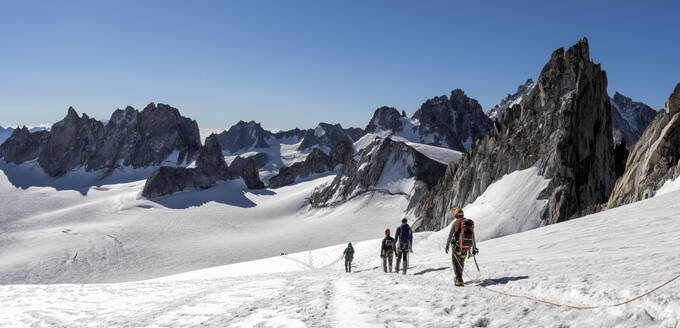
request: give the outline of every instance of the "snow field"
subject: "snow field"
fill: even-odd
[[[417,234],[408,275],[382,273],[379,256],[379,239],[355,243],[354,274],[345,274],[340,257],[344,244],[262,260],[218,267],[147,281],[112,284],[70,285],[8,285],[0,287],[0,322],[13,327],[43,326],[70,327],[126,326],[143,327],[254,327],[620,327],[677,327],[680,322],[680,284],[674,283],[640,300],[620,307],[583,310],[561,308],[485,292],[466,279],[467,287],[453,287],[450,257],[442,251],[447,231]],[[680,232],[680,193],[677,192],[586,217],[480,243],[479,262],[482,272],[477,273],[471,258],[466,264],[466,270],[490,288],[570,305],[603,305],[616,303],[640,294],[680,273],[680,241],[677,237]],[[640,227],[641,216],[646,224]]]
[[[399,221],[408,203],[404,195],[367,194],[359,196],[344,206],[334,209],[310,209],[307,199],[315,187],[331,180],[334,175],[317,175],[304,182],[274,190],[248,191],[241,180],[223,182],[210,189],[185,191],[171,196],[148,200],[139,196],[144,180],[82,189],[57,191],[52,187],[30,187],[24,190],[17,188],[0,172],[0,195],[4,202],[0,216],[0,283],[94,283],[130,281],[153,278],[225,264],[247,261],[352,241],[373,238],[392,222]]]

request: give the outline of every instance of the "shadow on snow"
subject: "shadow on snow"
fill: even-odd
[[[18,165],[4,162],[6,161],[0,159],[0,170],[14,187],[26,190],[31,187],[51,187],[58,191],[70,190],[78,192],[84,196],[87,195],[91,188],[99,189],[105,185],[128,183],[147,179],[157,167],[144,168],[133,170],[103,170],[88,172],[81,170],[72,171],[61,177],[50,177],[42,170],[35,161],[30,162]]]
[[[237,207],[248,208],[254,207],[258,205],[251,200],[245,195],[248,193],[261,196],[273,196],[277,193],[269,189],[254,190],[248,189],[240,178],[236,180],[232,180],[220,182],[209,188],[205,189],[188,189],[171,195],[148,199],[148,200],[159,204],[167,208],[174,209],[184,209],[192,207],[198,207],[208,203],[213,202]]]

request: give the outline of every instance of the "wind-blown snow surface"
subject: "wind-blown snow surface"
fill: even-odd
[[[45,326],[206,327],[650,327],[677,327],[680,323],[680,282],[676,281],[640,300],[618,307],[609,307],[593,310],[573,310],[490,293],[476,287],[466,278],[466,287],[453,287],[450,257],[443,252],[447,229],[440,232],[416,234],[408,275],[383,273],[379,266],[379,239],[355,243],[354,274],[344,274],[340,257],[343,245],[267,259],[212,268],[154,280],[115,284],[69,285],[0,285],[0,323],[13,327]],[[482,285],[498,290],[573,305],[605,305],[617,303],[643,293],[680,273],[680,192],[675,192],[586,217],[480,243],[479,265],[482,271],[477,273],[471,260],[465,264],[470,274],[481,279]]]
[[[534,166],[524,170],[513,172],[502,177],[490,185],[475,201],[464,208],[466,215],[475,219],[476,233],[478,240],[484,240],[504,236],[537,228],[542,225],[541,214],[547,203],[547,199],[537,199],[542,190],[546,188],[550,181],[540,176],[538,167]]]
[[[310,209],[308,198],[315,187],[332,179],[332,175],[317,175],[297,184],[273,190],[248,191],[241,180],[226,181],[206,190],[193,190],[151,200],[139,196],[145,180],[81,188],[68,185],[71,174],[46,186],[19,188],[8,176],[28,173],[13,174],[18,167],[3,164],[0,174],[0,198],[3,202],[0,214],[0,283],[73,283],[116,282],[146,279],[219,265],[262,258],[351,241],[370,239],[401,218],[409,201],[402,195],[363,195],[336,209]],[[82,173],[85,182],[96,177]]]

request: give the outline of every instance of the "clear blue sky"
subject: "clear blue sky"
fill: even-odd
[[[69,105],[98,119],[108,119],[113,109],[131,105],[139,109],[151,101],[171,104],[198,121],[201,127],[225,128],[240,120],[257,120],[270,129],[309,128],[321,121],[364,127],[377,107],[390,104],[411,115],[425,99],[460,88],[488,109],[527,78],[535,78],[555,48],[570,46],[583,36],[589,37],[592,58],[608,72],[610,94],[617,91],[660,109],[680,77],[679,1],[587,1],[356,1],[110,1],[2,1],[0,11],[0,125],[50,123],[63,118]]]

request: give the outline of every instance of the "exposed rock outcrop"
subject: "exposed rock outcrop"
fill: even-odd
[[[365,129],[367,133],[375,133],[380,131],[389,130],[393,131],[395,133],[401,132],[404,128],[404,124],[402,121],[402,116],[396,108],[384,106],[377,109],[374,113],[373,117]]]
[[[32,133],[25,127],[14,129],[10,137],[5,142],[0,145],[0,158],[3,158],[6,162],[18,164],[38,158],[39,155],[47,142],[50,133],[47,131],[39,131]]]
[[[401,115],[398,110],[392,107],[381,107],[377,109],[366,128],[366,132],[375,134],[384,137],[398,137],[414,142],[448,148],[459,151],[467,151],[475,141],[483,136],[491,127],[491,121],[485,114],[477,101],[466,96],[462,90],[456,89],[451,92],[450,98],[444,95],[427,100],[410,120],[402,110]]]
[[[339,124],[318,123],[320,124],[314,129],[306,132],[298,149],[303,150],[307,150],[318,147],[328,152],[340,141],[344,141],[352,143],[360,138],[366,133],[361,129],[355,128],[345,129]]]
[[[206,139],[205,146],[200,150],[196,158],[195,167],[191,168],[163,166],[153,172],[146,182],[142,193],[143,197],[152,198],[167,195],[189,188],[208,188],[218,182],[236,177],[229,169],[224,159],[219,142],[216,135],[213,134]]]
[[[69,107],[67,115],[64,119],[54,124],[51,129],[50,136],[39,156],[38,162],[45,172],[51,176],[60,176],[75,168],[83,166],[92,166],[97,148],[97,143],[103,141],[104,133],[104,126],[100,121],[90,118],[84,113],[80,118],[73,108]]]
[[[492,122],[484,113],[480,104],[474,99],[470,98],[460,89],[454,89],[449,97],[442,96],[427,100],[413,116],[419,123],[418,128],[418,133],[422,136],[430,136],[433,140],[429,144],[448,148],[460,151],[467,151],[475,141],[483,136],[491,128]]]
[[[249,157],[246,162],[236,174],[243,178],[244,182],[249,189],[261,189],[265,188],[264,183],[260,180],[258,167],[256,162],[253,157]]]
[[[434,186],[443,175],[446,166],[429,158],[402,142],[396,142],[389,138],[378,138],[372,144],[363,149],[356,155],[360,158],[358,162],[351,158],[344,163],[338,174],[330,184],[314,191],[311,197],[311,206],[320,207],[338,205],[366,192],[378,192],[404,195],[410,199],[410,206],[418,203],[429,189]],[[413,179],[413,186],[398,182]]]
[[[612,139],[611,106],[606,90],[607,80],[605,72],[590,60],[588,43],[585,38],[565,52],[563,48],[557,49],[543,69],[537,82],[521,106],[516,105],[507,110],[483,139],[477,142],[470,152],[458,163],[449,165],[444,178],[429,193],[421,205],[414,213],[419,219],[417,228],[424,230],[440,229],[450,221],[449,215],[452,208],[464,206],[479,197],[492,182],[506,174],[537,165],[541,176],[550,181],[539,197],[549,200],[542,214],[543,221],[548,224],[562,221],[591,212],[606,202],[615,182],[615,162]]]
[[[625,172],[622,177],[618,180],[610,197],[607,206],[611,208],[652,197],[658,189],[662,187],[666,181],[680,177],[680,167],[678,163],[680,156],[680,84],[679,82],[666,103],[665,108],[649,126],[631,150],[627,160]]]
[[[237,156],[230,164],[228,168],[234,172],[240,172],[241,170],[247,163],[251,158],[254,160],[257,167],[260,168],[266,165],[269,161],[269,156],[265,153],[258,153],[251,156],[243,156],[245,157]]]
[[[273,177],[269,180],[269,187],[276,188],[284,186],[294,183],[297,178],[304,178],[314,174],[322,173],[334,170],[337,165],[351,161],[354,150],[352,144],[343,140],[339,140],[329,156],[318,148],[314,148],[310,154],[306,157],[305,161],[295,163],[288,167],[282,167],[277,175]]]
[[[264,188],[264,184],[259,178],[258,169],[254,158],[248,158],[245,163],[235,171],[230,170],[222,154],[222,148],[218,140],[218,135],[212,134],[206,140],[205,146],[201,148],[196,158],[195,167],[190,168],[176,167],[161,167],[155,171],[147,180],[142,193],[144,197],[152,198],[167,195],[189,188],[209,188],[217,182],[242,177],[246,185],[250,189],[260,189]]]
[[[30,154],[32,156],[9,156],[18,163],[36,158],[42,169],[50,176],[60,176],[74,169],[82,167],[89,171],[129,166],[136,168],[160,165],[176,151],[177,157],[172,159],[176,164],[190,163],[201,146],[197,122],[181,116],[177,109],[163,104],[156,105],[151,103],[141,113],[129,106],[124,110],[116,110],[106,126],[101,122],[91,118],[84,114],[80,117],[73,108],[69,108],[66,117],[53,125],[50,132],[40,131],[26,135],[24,131],[8,139],[2,144],[13,144],[14,153]],[[35,143],[25,142],[22,140],[44,140],[37,149]]]
[[[630,98],[624,96],[617,92],[610,99],[612,106],[612,120],[614,132],[614,142],[624,141],[627,147],[632,147],[637,141],[648,126],[656,117],[658,112],[645,104],[640,102],[635,102]]]
[[[262,128],[260,124],[253,121],[248,122],[240,121],[235,125],[218,135],[220,143],[224,149],[232,153],[240,150],[252,148],[265,148],[269,147],[268,139],[272,138],[273,136],[271,132]]]
[[[535,84],[533,80],[530,78],[523,84],[519,85],[515,93],[509,94],[490,110],[487,113],[488,117],[493,120],[500,120],[504,112],[509,108],[515,105],[521,105],[526,98],[530,91],[534,88]]]

